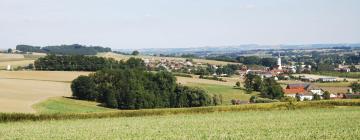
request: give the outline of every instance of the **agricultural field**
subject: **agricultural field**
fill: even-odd
[[[252,95],[259,95],[259,93],[255,92],[248,94],[243,90],[236,88],[231,87],[233,86],[222,85],[206,84],[192,83],[188,83],[184,85],[186,85],[194,87],[198,87],[203,89],[209,93],[209,94],[213,94],[221,95],[223,99],[223,105],[229,105],[231,104],[231,100],[234,99],[246,101],[250,101],[249,100]]]
[[[318,72],[315,74],[324,75],[331,76],[335,76],[345,78],[360,78],[360,72],[345,72],[347,73],[341,72]]]
[[[51,97],[71,96],[70,81],[80,75],[87,75],[89,72],[59,72],[37,71],[0,71],[0,112],[29,112],[34,113],[35,111],[32,107],[32,105],[45,100]]]
[[[108,58],[114,58],[116,60],[126,60],[130,58],[131,57],[140,58],[149,59],[162,60],[160,59],[176,60],[180,60],[185,61],[186,59],[186,58],[168,57],[160,57],[156,56],[140,55],[136,56],[132,55],[124,55],[112,53],[100,53],[96,56]],[[201,63],[205,64],[208,63],[214,65],[218,65],[235,64],[239,64],[237,63],[228,62],[212,60],[200,59],[193,59],[193,61],[197,63]]]
[[[0,71],[0,79],[13,79],[30,80],[43,81],[62,82],[66,82],[70,83],[72,80],[76,78],[80,75],[87,75],[91,72],[83,72],[65,71]]]
[[[9,65],[11,65],[12,68],[16,68],[20,66],[22,67],[27,66],[30,64],[33,64],[36,59],[45,55],[45,54],[38,53],[30,54],[8,54],[0,53],[0,69],[7,69],[5,68]]]
[[[219,112],[200,114],[189,114],[157,116],[129,117],[74,120],[52,120],[35,122],[31,121],[19,122],[0,123],[0,139],[217,139],[314,139],[360,139],[360,107],[336,107],[334,108],[312,108],[289,110],[255,111],[229,112]]]
[[[0,107],[1,105],[0,112],[11,112],[50,113],[88,112],[97,112],[106,111],[109,109],[97,106],[97,103],[80,101],[60,97],[71,97],[71,92],[70,85],[71,81],[80,75],[87,75],[91,72],[77,72],[55,71],[0,71]],[[190,86],[202,88],[211,94],[221,94],[223,97],[223,104],[228,105],[232,99],[249,100],[251,95],[255,95],[258,93],[247,94],[242,90],[233,88],[235,82],[233,81],[225,82],[195,78],[181,77],[177,77],[179,83]]]

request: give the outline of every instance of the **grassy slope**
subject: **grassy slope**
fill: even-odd
[[[252,95],[258,95],[259,93],[254,92],[251,94],[246,94],[246,92],[244,90],[236,89],[231,86],[221,85],[206,84],[194,83],[187,83],[186,85],[195,87],[199,87],[205,90],[210,94],[219,94],[223,96],[223,104],[227,105],[231,104],[231,100],[233,99],[237,99],[244,100],[248,101]]]
[[[58,98],[51,98],[45,101],[34,105],[33,108],[39,113],[86,113],[101,112],[112,111],[114,110],[98,106],[98,103],[93,102],[83,101],[66,98],[60,97],[56,97]]]
[[[330,109],[317,109],[313,108],[309,109],[289,110],[259,111],[233,112],[225,112],[202,114],[177,115],[142,117],[118,118],[74,120],[51,121],[31,122],[0,123],[0,139],[360,139],[360,107],[338,107]]]

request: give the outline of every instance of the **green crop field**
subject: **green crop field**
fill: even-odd
[[[344,72],[315,72],[317,73],[313,73],[316,74],[330,76],[335,76],[345,78],[360,78],[360,72],[346,72],[348,73]]]
[[[224,105],[228,105],[231,104],[231,100],[233,99],[237,99],[242,100],[249,101],[250,97],[253,95],[257,95],[260,93],[255,92],[248,94],[243,90],[235,88],[231,87],[233,86],[219,85],[210,84],[194,83],[187,83],[186,85],[194,87],[198,87],[203,89],[207,91],[210,94],[215,94],[222,95],[223,99],[223,103]]]
[[[0,139],[217,139],[312,139],[360,139],[360,107],[337,107],[333,108],[313,108],[290,110],[256,111],[230,112],[222,112],[202,114],[190,114],[140,117],[118,118],[89,119],[79,120],[58,120],[34,122],[30,121],[6,123],[0,123]]]
[[[33,107],[36,111],[38,113],[88,113],[99,112],[114,111],[113,109],[109,109],[104,107],[100,107],[98,103],[94,102],[84,101],[72,99],[61,97],[57,97],[55,98],[51,98],[45,101],[34,105]]]
[[[351,82],[331,82],[329,83],[313,83],[317,86],[322,87],[349,87],[351,84]]]

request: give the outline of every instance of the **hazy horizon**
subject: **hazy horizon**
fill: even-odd
[[[270,1],[262,0],[230,0],[226,1],[210,0],[199,0],[195,1],[185,0],[178,1],[158,0],[149,1],[141,0],[128,1],[116,0],[78,0],[74,1],[66,0],[59,1],[49,0],[34,0],[30,1],[16,0],[0,0],[0,40],[2,49],[13,48],[18,44],[24,44],[42,46],[68,44],[78,44],[109,47],[113,49],[167,48],[183,48],[213,46],[229,46],[245,44],[273,45],[290,44],[301,44],[360,43],[360,1],[354,0],[346,0],[342,1],[334,0],[274,0]]]

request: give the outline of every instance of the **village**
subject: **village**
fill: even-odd
[[[331,76],[305,74],[311,72],[311,65],[300,65],[300,68],[293,65],[283,65],[281,56],[279,55],[277,59],[277,64],[273,67],[249,67],[245,65],[241,64],[233,64],[236,65],[240,65],[236,71],[233,76],[229,75],[225,73],[217,73],[215,72],[210,75],[217,77],[239,77],[239,80],[243,81],[247,74],[252,74],[260,76],[262,78],[272,78],[277,81],[281,84],[283,88],[284,96],[296,98],[301,101],[312,100],[316,94],[322,99],[325,92],[330,93],[329,98],[336,99],[353,98],[353,96],[359,96],[358,93],[354,93],[350,86],[344,86],[344,82],[345,83],[355,82],[359,81],[356,79],[335,77]],[[196,62],[194,62],[190,59],[182,60],[174,60],[162,59],[158,60],[153,58],[151,59],[143,59],[146,65],[151,68],[164,69],[168,71],[177,72],[181,70],[185,70],[183,72],[191,74],[192,71],[201,68],[211,67],[211,69],[217,69],[223,67],[220,65],[213,65]],[[339,67],[334,69],[334,71],[345,73],[351,72],[349,66],[339,65]],[[297,72],[306,72],[303,74],[297,74]]]

